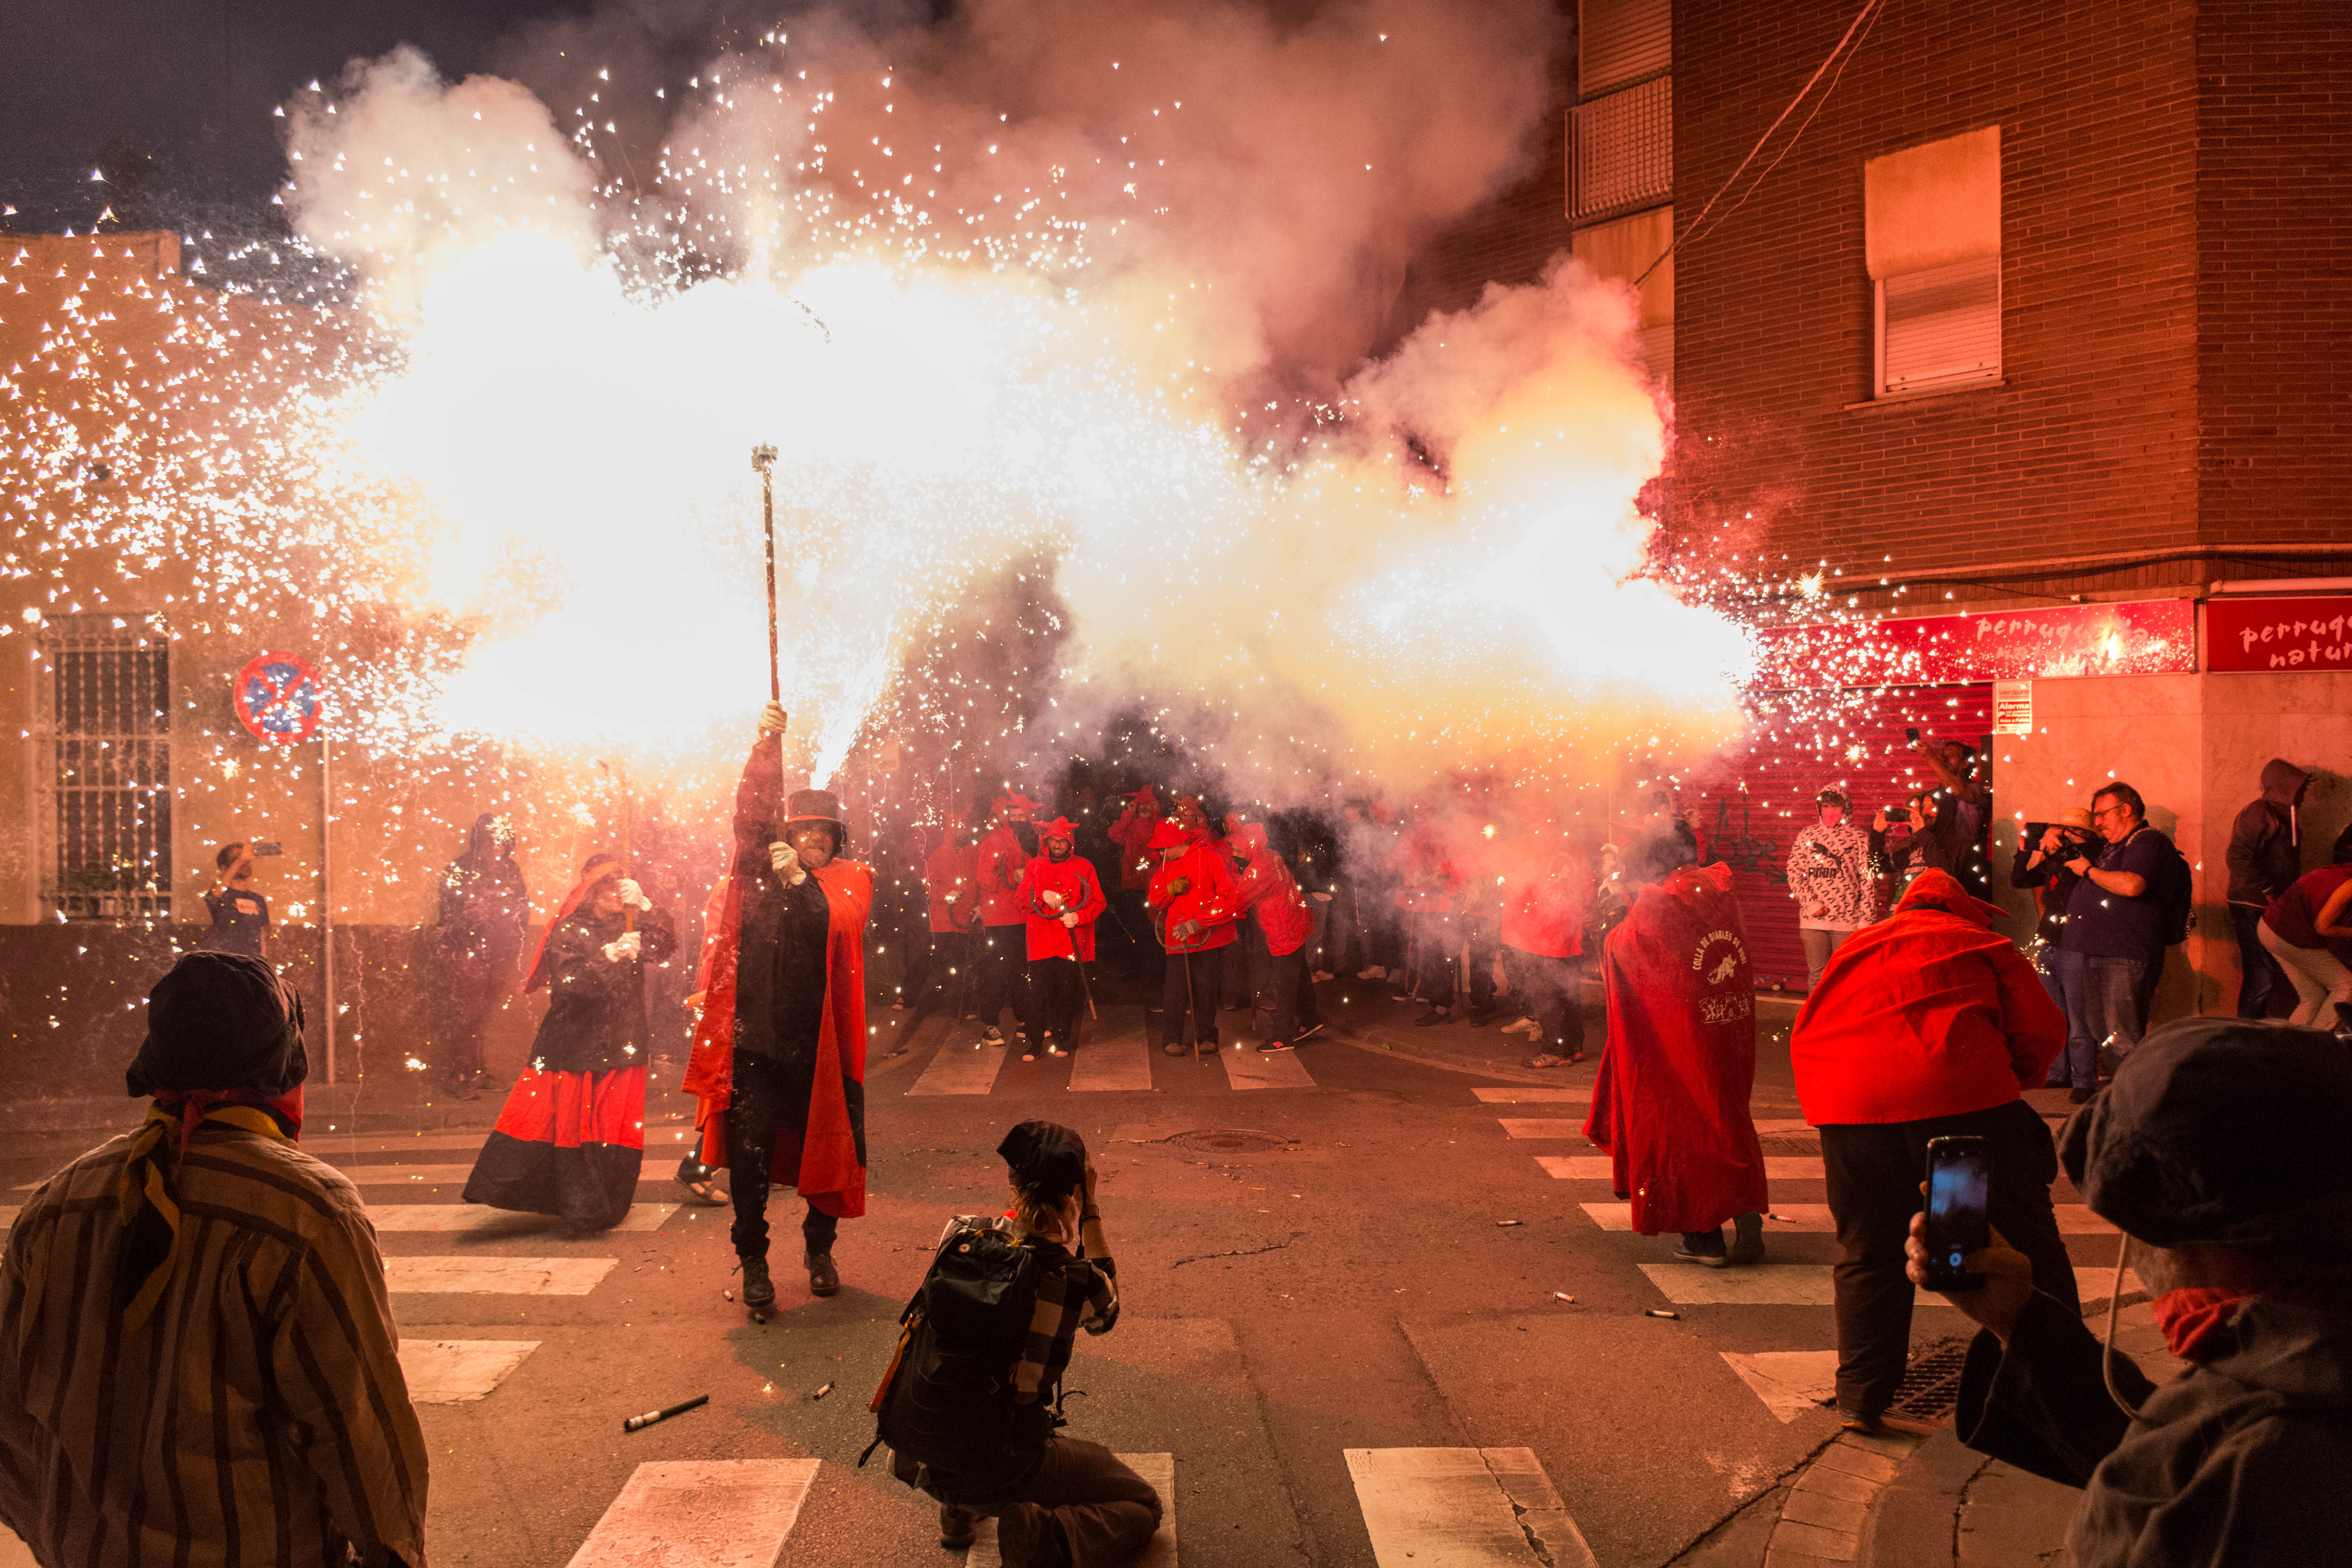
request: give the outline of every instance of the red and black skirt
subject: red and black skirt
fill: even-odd
[[[646,1068],[635,1067],[598,1073],[526,1069],[515,1085],[472,1171],[463,1194],[465,1201],[503,1209],[558,1215],[577,1229],[610,1229],[625,1218],[641,1175]]]

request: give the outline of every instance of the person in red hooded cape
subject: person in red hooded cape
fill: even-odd
[[[1609,1034],[1584,1133],[1611,1155],[1615,1193],[1632,1200],[1632,1228],[1642,1235],[1682,1232],[1675,1258],[1712,1267],[1759,1262],[1762,1257],[1761,1214],[1769,1205],[1763,1156],[1748,1108],[1755,1073],[1753,977],[1727,866],[1675,867],[1674,845],[1644,840],[1627,852],[1623,876],[1640,890],[1633,910],[1604,943],[1602,954]],[[1727,1219],[1736,1223],[1736,1239],[1727,1252],[1720,1228]]]
[[[1066,817],[1059,817],[1038,827],[1042,853],[1030,861],[1017,891],[1026,913],[1025,950],[1035,1004],[1026,1040],[1029,1053],[1067,1054],[1076,1048],[1080,1016],[1088,996],[1082,967],[1095,957],[1095,923],[1108,907],[1094,865],[1075,853],[1075,829]]]
[[[734,850],[726,899],[705,969],[704,999],[683,1089],[698,1098],[704,1164],[730,1170],[733,1242],[743,1270],[745,1306],[762,1311],[775,1298],[769,1272],[766,1204],[771,1185],[792,1185],[808,1205],[802,1226],[812,1295],[831,1296],[840,1288],[832,1251],[839,1219],[863,1216],[866,1207],[864,936],[875,893],[871,870],[844,858],[848,839],[839,801],[827,791],[802,790],[783,800],[781,751],[785,711],[772,701],[739,784],[733,816]]]

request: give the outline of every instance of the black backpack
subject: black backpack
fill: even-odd
[[[869,1405],[877,1416],[877,1437],[859,1462],[886,1442],[894,1452],[894,1469],[910,1480],[913,1466],[926,1467],[974,1499],[1015,1483],[1036,1458],[1055,1421],[1050,1413],[1016,1405],[1013,1372],[1024,1350],[1035,1306],[1037,1255],[1001,1230],[961,1223],[945,1237],[928,1273],[902,1314],[900,1344]]]
[[[2165,922],[2165,942],[2168,947],[2185,943],[2189,934],[2193,913],[2193,878],[2189,865],[2176,845],[2168,837],[2165,842],[2170,856],[2164,870],[2160,892]]]

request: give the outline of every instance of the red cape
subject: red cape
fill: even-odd
[[[862,1084],[866,1035],[862,940],[873,900],[873,874],[863,865],[838,859],[811,873],[826,894],[830,910],[826,986],[808,1121],[803,1130],[780,1129],[771,1166],[771,1182],[793,1186],[819,1211],[845,1219],[862,1216],[866,1207],[866,1169],[858,1161],[856,1134],[843,1087],[844,1077]],[[766,846],[781,813],[782,763],[773,743],[756,745],[739,788],[736,808],[736,860],[703,966],[704,1000],[682,1089],[698,1098],[702,1163],[719,1169],[727,1165],[723,1113],[730,1101],[737,975],[744,884],[752,877],[772,877]]]
[[[1614,1190],[1632,1200],[1632,1228],[1642,1235],[1712,1229],[1740,1214],[1769,1208],[1763,1157],[1748,1108],[1755,1073],[1753,981],[1739,910],[1730,892],[1727,867],[1682,868],[1643,893],[1601,950],[1608,1010],[1608,1045],[1596,1079],[1586,1136],[1612,1155]]]

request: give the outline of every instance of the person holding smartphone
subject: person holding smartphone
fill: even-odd
[[[251,887],[257,849],[242,840],[222,845],[216,855],[217,880],[203,896],[212,924],[200,948],[205,951],[237,953],[268,961],[271,919],[267,900]],[[278,851],[275,845],[259,847],[274,854]]]
[[[1881,1432],[1906,1367],[1913,1298],[1904,1251],[1932,1140],[1955,1136],[1983,1139],[1989,1220],[2029,1257],[2036,1287],[2071,1308],[2076,1301],[2074,1277],[2049,1195],[2058,1167],[2049,1129],[2021,1091],[2042,1083],[2065,1041],[2066,1023],[2021,951],[1991,925],[2002,911],[1969,895],[1950,873],[1934,868],[1921,872],[1888,919],[1859,931],[1832,955],[1794,1023],[1790,1044],[1796,1089],[1807,1121],[1820,1128],[1828,1203],[1843,1254],[1833,1273],[1839,1414],[1850,1429]]]

